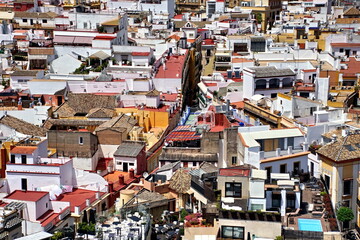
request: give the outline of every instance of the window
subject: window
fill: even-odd
[[[343,53],[341,52],[344,52],[344,50],[345,49],[341,48],[340,47],[339,52]]]
[[[263,210],[263,204],[251,204],[251,209],[249,210],[254,211]]]
[[[286,197],[286,207],[291,208],[295,208],[296,195],[293,193],[291,194],[287,194]]]
[[[81,144],[85,143],[83,141],[83,137],[79,137],[79,144],[83,145]]]
[[[325,176],[325,185],[328,190],[330,190],[330,176],[326,175]]]
[[[244,227],[225,226],[222,226],[222,230],[221,232],[222,238],[239,239],[244,239]]]
[[[226,183],[225,186],[225,196],[228,197],[236,197],[241,198],[242,196],[242,184],[240,183]]]
[[[237,156],[232,156],[232,165],[236,165],[237,163]]]
[[[273,192],[272,197],[272,206],[273,208],[277,208],[281,207],[281,193],[279,192]]]
[[[294,162],[293,165],[293,170],[295,174],[299,174],[300,172],[300,162]]]
[[[288,138],[288,142],[287,146],[291,146],[294,147],[294,139],[295,138],[292,137]]]
[[[277,93],[271,93],[271,98],[276,98],[277,97]]]
[[[117,161],[117,165],[122,165],[122,162],[121,161]]]
[[[350,202],[350,200],[343,200],[342,202],[342,206],[347,207],[351,207]]]
[[[353,55],[357,56],[355,55],[357,55],[357,51],[353,51]]]
[[[26,164],[27,162],[27,156],[25,155],[21,155],[21,162],[22,164]]]
[[[23,24],[24,23],[27,23],[27,19],[22,19]]]
[[[44,19],[43,18],[42,23],[47,23],[47,21],[48,20]]]
[[[193,163],[193,167],[196,167],[197,166],[197,162],[195,160]]]
[[[271,165],[270,167],[265,167],[266,172],[267,176],[267,177],[266,181],[269,182],[270,182],[271,175],[272,169]]]
[[[15,163],[15,155],[12,154],[11,157],[10,163]]]
[[[134,163],[129,163],[129,166],[134,166]]]
[[[287,173],[287,164],[281,164],[280,167],[280,173]]]
[[[352,193],[352,179],[346,179],[348,180],[344,180],[343,183],[343,195],[351,195]]]
[[[23,191],[27,191],[27,179],[26,178],[22,178],[21,181],[21,188]]]
[[[46,203],[46,208],[48,208],[48,203]]]

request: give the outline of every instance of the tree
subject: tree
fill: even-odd
[[[338,220],[342,222],[342,224],[346,223],[346,224],[350,221],[354,219],[354,215],[352,210],[350,208],[346,207],[340,207],[337,211],[337,216]]]
[[[56,231],[51,238],[51,240],[56,240],[60,239],[64,237],[64,234],[60,231]]]
[[[93,235],[95,235],[95,224],[91,223],[82,222],[80,223],[79,224],[78,229],[78,233],[81,233],[86,234],[86,239],[88,239],[88,234]]]

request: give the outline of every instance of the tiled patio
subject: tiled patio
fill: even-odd
[[[287,214],[284,220],[288,228],[295,230],[300,230],[298,224],[298,218],[309,219],[320,219],[323,231],[324,232],[331,231],[330,226],[326,212],[324,209],[325,207],[323,203],[320,195],[321,189],[320,187],[316,188],[306,187],[303,193],[302,203],[301,209],[298,215],[294,216]],[[311,210],[311,205],[313,205],[313,210]]]

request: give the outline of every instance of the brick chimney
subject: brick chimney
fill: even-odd
[[[129,171],[129,175],[130,179],[133,179],[134,177],[134,169],[130,169]]]
[[[120,185],[124,185],[124,175],[120,174],[122,175],[119,175],[119,183]]]

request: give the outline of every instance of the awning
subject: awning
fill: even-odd
[[[109,55],[104,52],[100,50],[100,51],[93,53],[95,54],[90,55],[90,58],[92,58],[104,60],[110,57],[110,55]]]
[[[72,44],[74,41],[75,37],[73,36],[55,36],[53,42],[56,43],[63,43]]]
[[[271,179],[287,180],[291,179],[290,178],[290,175],[287,173],[271,173]]]
[[[94,37],[72,36],[55,36],[53,42],[55,43],[62,44],[84,44],[91,45]]]
[[[74,42],[74,43],[79,44],[87,44],[91,45],[92,43],[92,41],[94,37],[84,37],[80,36],[82,37],[75,37]]]

